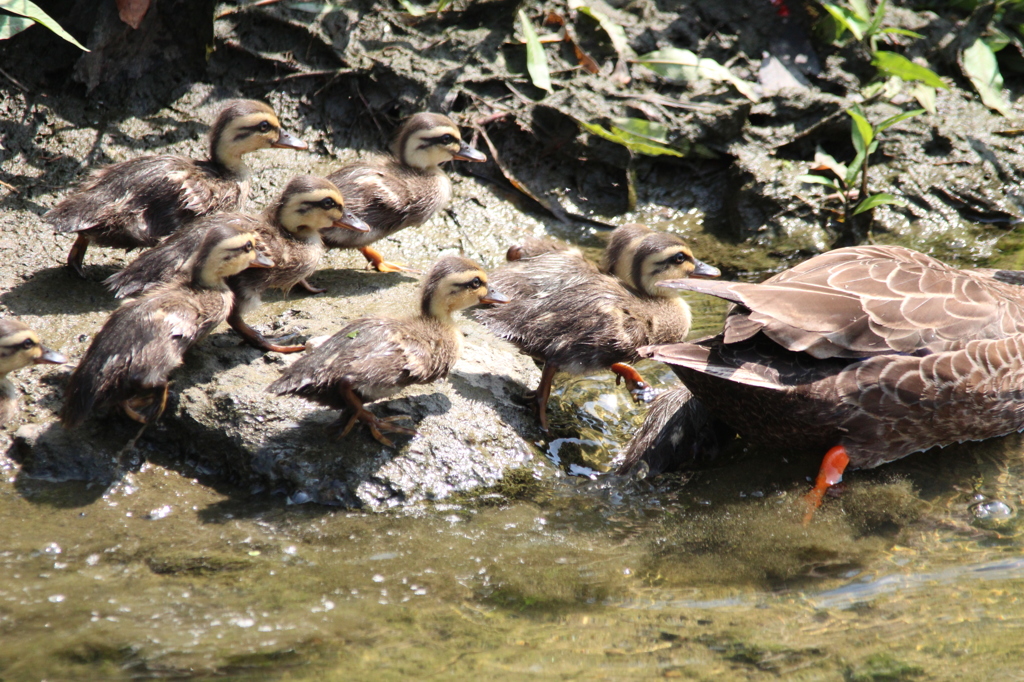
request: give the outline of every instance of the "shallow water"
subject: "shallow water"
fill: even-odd
[[[607,375],[558,382],[551,411],[555,438],[539,447],[551,460],[541,481],[527,473],[479,496],[377,515],[285,503],[281,497],[254,497],[150,464],[111,489],[27,479],[11,467],[0,486],[0,522],[7,532],[0,556],[0,678],[15,679],[174,677],[390,679],[423,678],[461,679],[710,677],[880,680],[916,677],[946,679],[958,674],[999,679],[1019,674],[1019,643],[1024,623],[1024,565],[1017,512],[1024,494],[1021,438],[1013,437],[918,455],[871,472],[855,472],[807,528],[801,526],[799,498],[816,466],[775,453],[741,452],[710,471],[650,482],[603,476],[642,412]],[[697,327],[713,328],[722,309],[699,301]],[[671,381],[671,373],[655,364],[640,367],[654,384]]]

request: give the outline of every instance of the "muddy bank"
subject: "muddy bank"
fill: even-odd
[[[221,5],[214,25],[214,49],[205,68],[125,75],[96,69],[83,82],[78,54],[40,49],[55,40],[36,28],[0,46],[11,66],[0,103],[0,258],[0,309],[35,326],[47,342],[77,361],[115,303],[98,283],[132,256],[96,248],[87,257],[88,283],[75,280],[61,266],[71,240],[52,236],[39,220],[89,168],[146,153],[204,154],[204,133],[220,99],[237,96],[266,98],[287,126],[311,144],[311,153],[272,151],[255,155],[252,209],[263,207],[296,173],[321,173],[382,148],[399,117],[420,109],[447,110],[492,160],[479,166],[450,168],[456,186],[452,205],[421,228],[403,231],[380,245],[385,256],[424,268],[442,253],[460,252],[492,268],[522,233],[545,234],[594,249],[602,243],[594,224],[639,220],[684,234],[699,256],[734,276],[755,278],[815,252],[864,240],[908,244],[962,264],[1015,265],[1015,239],[1009,230],[1022,215],[1018,187],[1024,162],[1010,122],[983,106],[957,69],[956,47],[979,30],[968,18],[892,7],[888,23],[923,34],[918,41],[893,36],[886,47],[926,60],[951,87],[937,92],[936,111],[888,129],[871,161],[870,188],[903,197],[907,205],[876,208],[871,222],[837,222],[835,199],[799,180],[820,150],[845,163],[854,157],[846,109],[858,102],[873,123],[916,106],[905,92],[865,99],[860,89],[872,78],[862,49],[828,45],[814,38],[810,17],[794,2],[786,18],[769,2],[746,0],[721,9],[701,3],[642,0],[620,7],[602,6],[637,55],[671,45],[726,63],[734,74],[761,87],[755,102],[722,82],[667,83],[634,61],[618,59],[601,27],[553,2],[542,6],[571,19],[580,45],[598,60],[598,73],[583,73],[566,43],[546,48],[555,88],[547,95],[530,84],[516,21],[518,4],[499,0],[454,4],[449,12],[416,18],[368,0],[316,15],[282,3],[261,8]],[[359,430],[340,444],[326,442],[321,429],[334,415],[294,399],[271,398],[262,390],[291,359],[241,348],[229,330],[213,335],[174,377],[174,398],[165,418],[130,452],[120,452],[137,429],[115,418],[67,435],[52,424],[70,369],[22,371],[16,381],[24,393],[24,411],[7,429],[4,448],[28,475],[112,482],[147,458],[247,490],[271,490],[301,501],[380,507],[432,498],[491,484],[519,466],[550,474],[536,443],[550,451],[518,397],[538,379],[533,365],[468,321],[466,354],[449,383],[411,389],[382,409],[382,414],[409,414],[419,421],[421,436],[387,452]],[[417,283],[409,277],[363,272],[361,256],[334,252],[313,280],[329,292],[322,297],[269,298],[251,321],[266,334],[328,335],[354,316],[410,309]],[[659,122],[670,131],[666,144],[686,153],[680,158],[633,156],[623,147],[582,131],[577,121],[602,122],[625,116]],[[557,438],[587,440],[590,427],[576,412],[556,408]],[[769,66],[798,58],[785,88],[768,78]],[[509,177],[522,184],[534,200],[511,187]],[[1019,83],[1006,75],[1011,98]],[[631,421],[615,437],[628,438]]]

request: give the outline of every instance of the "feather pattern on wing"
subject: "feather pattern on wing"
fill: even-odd
[[[440,321],[424,316],[409,319],[365,318],[354,320],[321,345],[307,352],[286,370],[267,390],[279,394],[295,394],[332,408],[341,409],[347,405],[341,394],[341,386],[349,386],[363,401],[371,401],[386,397],[409,385],[429,383],[446,377],[457,360],[460,348],[460,333],[457,328],[447,326]]]
[[[727,318],[723,334],[697,342],[642,348],[641,355],[669,363],[693,394],[715,415],[749,438],[783,449],[824,451],[837,444],[845,445],[852,467],[873,467],[928,448],[999,436],[1024,429],[1024,289],[1011,271],[957,270],[924,254],[893,246],[860,246],[825,253],[759,284],[680,280],[674,286],[719,296],[737,304]]]
[[[509,341],[534,358],[551,362],[568,372],[577,374],[606,368],[617,362],[629,362],[637,360],[636,348],[643,345],[681,341],[689,331],[689,315],[680,300],[643,297],[628,289],[616,278],[603,274],[576,251],[556,251],[504,264],[492,273],[490,282],[511,299],[509,303],[476,312],[476,318],[496,335]]]
[[[89,232],[93,242],[99,245],[120,248],[151,247],[196,217],[219,211],[237,210],[244,204],[249,188],[248,179],[236,176],[221,166],[209,161],[197,161],[176,155],[156,155],[136,158],[97,170],[74,192],[42,217],[59,232]]]
[[[207,290],[190,291],[171,286],[138,299],[126,302],[112,313],[99,332],[70,380],[61,417],[66,427],[76,426],[93,409],[117,404],[141,392],[165,384],[170,373],[182,363],[185,352],[227,319],[232,300],[231,292]]]

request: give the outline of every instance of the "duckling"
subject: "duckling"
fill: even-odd
[[[439,165],[451,160],[483,162],[486,156],[463,141],[457,126],[447,116],[431,113],[418,113],[406,119],[399,128],[392,143],[390,156],[381,155],[346,166],[328,176],[341,190],[351,211],[372,227],[368,233],[358,234],[349,231],[329,230],[323,234],[327,248],[357,248],[369,262],[369,266],[381,272],[413,271],[400,264],[387,262],[370,244],[407,227],[420,225],[449,204],[451,196],[451,182]]]
[[[273,268],[249,268],[229,278],[227,283],[235,295],[233,307],[227,321],[247,342],[262,350],[290,353],[305,350],[304,346],[285,346],[272,343],[243,321],[243,315],[259,306],[263,291],[274,288],[287,292],[316,269],[323,252],[321,231],[334,227],[364,232],[370,229],[364,222],[345,209],[342,194],[329,180],[307,175],[293,178],[275,203],[266,210],[262,219],[248,221],[249,228],[259,234],[261,250],[276,264]],[[125,269],[107,279],[105,283],[118,298],[136,294],[147,289],[182,277],[206,232],[224,222],[244,218],[236,214],[219,214],[197,220],[176,233],[159,245],[144,253]]]
[[[191,220],[215,212],[236,210],[244,204],[249,190],[249,171],[242,158],[244,154],[269,147],[307,149],[308,145],[284,130],[271,107],[255,100],[234,100],[226,103],[209,131],[210,159],[201,162],[177,154],[144,156],[104,167],[95,172],[74,192],[43,216],[44,221],[53,225],[56,232],[73,232],[78,236],[67,257],[67,263],[75,273],[84,278],[83,263],[89,244],[125,249],[153,246]]]
[[[12,318],[0,319],[0,426],[4,425],[14,418],[19,410],[19,401],[17,389],[7,377],[8,374],[31,364],[64,364],[68,360],[61,354],[43,347],[37,334],[26,325]]]
[[[660,280],[681,277],[718,277],[719,270],[695,258],[684,242],[675,235],[653,231],[642,225],[630,224],[619,227],[612,233],[600,271],[577,251],[545,250],[534,244],[525,249],[525,253],[539,253],[505,264],[494,272],[491,281],[513,299],[508,305],[479,311],[475,317],[499,337],[509,341],[543,365],[542,378],[535,395],[535,405],[542,430],[548,431],[546,408],[555,374],[562,370],[576,376],[608,367],[636,396],[647,387],[640,375],[627,363],[639,359],[636,349],[661,339],[682,341],[691,327],[689,306],[671,290],[658,287]]]
[[[809,521],[828,487],[840,481],[846,468],[871,468],[932,447],[999,436],[1024,429],[1024,413],[1021,409],[1024,378],[1024,273],[1016,271],[958,270],[926,255],[903,247],[866,245],[835,250],[813,258],[762,283],[671,281],[662,285],[713,295],[735,303],[720,335],[693,342],[641,348],[640,354],[669,364],[691,392],[714,416],[746,437],[790,453],[795,449],[825,453],[815,487],[806,497]]]
[[[71,377],[61,415],[64,428],[73,428],[81,423],[93,409],[118,404],[129,417],[145,425],[157,420],[166,406],[169,373],[182,364],[184,354],[228,317],[234,297],[225,280],[249,267],[271,268],[274,263],[258,250],[259,236],[247,220],[226,220],[206,232],[188,272],[189,279],[172,281],[120,306],[106,321]]]
[[[364,403],[387,397],[412,384],[429,383],[447,377],[461,353],[461,333],[455,325],[453,315],[456,311],[481,303],[504,303],[508,299],[489,288],[487,274],[473,261],[457,256],[446,256],[437,261],[425,280],[422,289],[419,315],[407,319],[363,318],[351,322],[321,345],[307,352],[266,389],[279,395],[292,394],[343,412],[331,427],[339,439],[349,433],[357,421],[365,422],[375,440],[391,448],[394,444],[382,434],[382,430],[416,436],[415,430],[393,425],[393,421],[404,417],[380,419],[364,407]]]

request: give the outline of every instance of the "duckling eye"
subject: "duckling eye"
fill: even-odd
[[[260,132],[266,132],[270,131],[272,127],[269,121],[264,120],[260,122],[258,128]]]
[[[439,140],[440,144],[447,145],[456,142],[456,138],[450,134],[446,134],[441,136]]]
[[[335,208],[338,204],[332,198],[328,197],[322,200],[319,204],[321,208],[325,210],[329,210]]]
[[[245,252],[248,253],[252,251],[254,247],[253,243],[250,241],[251,242],[246,242],[245,246],[243,247]]]
[[[673,264],[681,264],[687,261],[687,257],[685,253],[679,252],[670,258],[670,262]]]
[[[20,344],[22,348],[26,349],[30,349],[35,347],[36,343],[32,338],[26,339]]]
[[[478,289],[483,286],[483,282],[479,277],[475,277],[474,279],[467,284],[467,287],[471,289]]]

